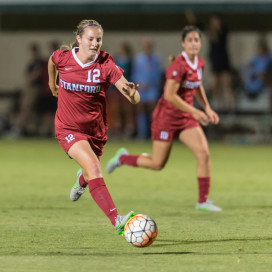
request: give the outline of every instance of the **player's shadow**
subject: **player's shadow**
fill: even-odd
[[[240,241],[240,242],[247,241],[271,241],[272,239],[272,237],[262,237],[250,238],[244,237],[246,238],[229,238],[223,239],[203,240],[195,240],[197,241],[191,240],[165,240],[157,239],[153,245],[151,246],[154,247],[168,247],[180,245],[200,244],[213,243],[220,243]]]
[[[233,242],[238,241],[238,242],[255,241],[271,241],[272,237],[265,237],[259,238],[261,237],[257,238],[235,238],[207,240],[187,241],[189,240],[165,240],[157,239],[154,244],[152,244],[151,248],[162,248],[183,245],[183,246],[193,244],[219,243]],[[184,255],[188,254],[201,255],[233,255],[233,252],[201,252],[179,251],[167,251],[165,252],[145,252],[141,254],[146,255]],[[271,252],[257,252],[255,251],[251,252],[247,252],[239,251],[238,253],[242,255],[248,255],[265,254],[271,255]]]
[[[141,254],[146,255],[181,255],[192,254],[196,254],[196,252],[146,252]]]
[[[234,253],[232,252],[148,252],[144,253],[141,254],[145,255],[184,255],[188,254],[199,255],[232,255],[232,257]],[[242,255],[260,255],[258,254],[265,255],[271,255],[271,252],[237,252],[237,254]]]

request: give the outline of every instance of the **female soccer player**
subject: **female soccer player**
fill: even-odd
[[[97,21],[91,20],[83,20],[79,24],[75,33],[77,37],[70,50],[56,50],[49,59],[48,67],[49,77],[49,86],[54,96],[58,97],[58,106],[55,118],[55,132],[57,140],[66,153],[80,165],[81,169],[78,171],[75,185],[71,188],[70,199],[73,201],[77,201],[84,192],[87,185],[92,196],[96,203],[106,215],[114,226],[118,234],[122,234],[124,226],[127,221],[135,213],[131,212],[124,216],[119,215],[105,184],[102,174],[100,163],[103,147],[107,140],[107,128],[105,94],[110,84],[114,84],[117,88],[133,105],[140,101],[140,97],[138,91],[138,85],[129,82],[124,78],[122,69],[116,66],[111,56],[106,52],[100,50],[102,45],[103,33],[103,28]],[[56,85],[57,75],[59,84]]]
[[[202,83],[202,74],[204,67],[204,61],[198,56],[201,46],[201,37],[200,30],[193,26],[188,26],[184,28],[182,36],[182,46],[184,50],[170,65],[166,72],[166,82],[164,88],[164,92],[157,105],[153,113],[153,118],[151,127],[153,144],[153,152],[152,156],[142,155],[129,155],[126,149],[122,148],[116,154],[108,163],[106,169],[109,174],[117,167],[123,165],[137,166],[157,170],[161,170],[165,165],[169,156],[174,138],[177,137],[192,151],[197,160],[197,177],[199,188],[199,198],[196,207],[197,210],[213,211],[221,211],[222,209],[214,205],[208,198],[210,183],[210,162],[209,149],[206,137],[202,129],[199,124],[206,126],[210,123],[215,124],[219,123],[219,117],[211,108],[207,100],[205,92]],[[193,101],[194,95],[205,112],[198,109],[193,106]]]

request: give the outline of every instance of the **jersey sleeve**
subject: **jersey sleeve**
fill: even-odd
[[[184,68],[179,62],[175,61],[173,61],[169,66],[167,69],[166,74],[166,79],[173,79],[178,82],[182,82],[182,80],[186,72]]]
[[[112,57],[110,56],[109,56],[107,61],[105,65],[105,68],[107,80],[109,83],[114,84],[121,78],[124,72],[124,70],[115,64]]]
[[[66,50],[64,51],[59,49],[55,51],[54,51],[52,55],[52,60],[56,67],[58,69],[61,64],[63,60],[64,52],[66,52]]]

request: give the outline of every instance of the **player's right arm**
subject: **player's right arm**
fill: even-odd
[[[209,123],[207,115],[205,113],[190,105],[185,101],[178,95],[178,91],[180,87],[180,83],[173,79],[167,79],[166,82],[164,90],[164,99],[171,103],[172,104],[177,108],[182,111],[190,114],[198,121],[203,125],[205,126]]]
[[[59,87],[57,86],[56,81],[58,73],[58,72],[54,63],[52,60],[52,56],[50,56],[48,63],[48,67],[49,83],[48,81],[49,87],[50,89],[53,95],[53,96],[58,97],[58,91]]]

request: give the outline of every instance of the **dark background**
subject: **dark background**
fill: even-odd
[[[180,26],[187,23],[184,15],[184,11],[191,10],[195,12],[200,22],[204,24],[212,14],[221,14],[225,23],[230,29],[240,31],[268,31],[272,29],[272,3],[265,3],[260,4],[258,0],[253,3],[247,3],[191,4],[187,3],[169,4],[136,4],[78,4],[24,5],[16,5],[12,4],[0,5],[1,23],[1,29],[5,31],[44,30],[70,30],[75,28],[75,22],[79,22],[83,18],[95,18],[103,23],[104,28],[108,30],[130,30],[163,31],[172,30],[170,31],[180,30]]]

